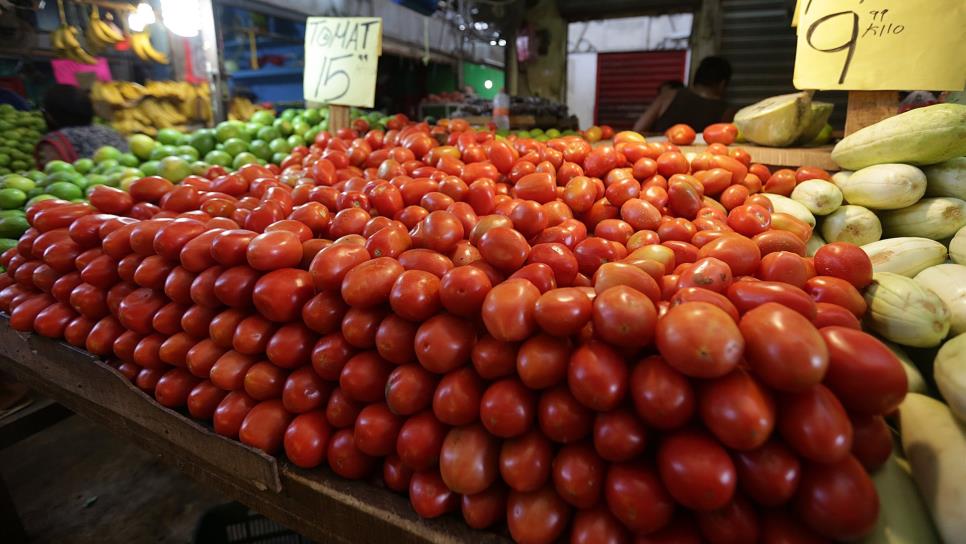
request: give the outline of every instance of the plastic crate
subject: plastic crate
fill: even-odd
[[[204,514],[196,527],[193,540],[193,544],[312,544],[312,541],[238,503],[229,503],[212,508]]]

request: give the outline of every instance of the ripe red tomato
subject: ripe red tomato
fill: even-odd
[[[521,381],[528,387],[532,389],[542,389],[556,385],[565,379],[572,349],[568,341],[541,334],[531,338],[522,344],[519,350],[516,362],[516,371]]]
[[[749,542],[758,542],[759,528],[757,512],[752,504],[746,499],[739,495],[735,495],[734,500],[723,508],[712,512],[702,512],[696,516],[699,528],[702,534],[711,542],[726,544],[737,544]]]
[[[873,415],[890,413],[900,404],[908,388],[907,377],[901,363],[892,351],[876,338],[863,332],[849,328],[832,326],[823,328],[819,332],[829,352],[829,364],[824,383],[850,412]]]
[[[758,269],[761,258],[761,252],[757,244],[745,237],[734,234],[725,234],[703,245],[698,252],[698,258],[714,257],[723,261],[728,265],[734,276],[751,275]]]
[[[819,333],[810,321],[797,312],[778,303],[768,302],[746,313],[739,324],[746,341],[745,357],[756,376],[767,385],[781,391],[793,393],[804,391],[822,381],[829,365],[829,352]]]
[[[245,393],[241,391],[235,391],[228,394],[219,404],[215,411],[213,418],[213,425],[216,433],[232,438],[237,438],[242,423],[250,411],[258,402],[250,397]]]
[[[415,338],[415,350],[417,358],[422,366],[433,373],[443,374],[462,366],[469,361],[476,334],[473,324],[458,317],[443,313],[432,318],[419,326]]]
[[[690,302],[671,307],[657,323],[656,336],[658,349],[667,362],[677,370],[688,376],[707,378],[719,377],[731,371],[738,363],[743,353],[745,342],[738,327],[727,313],[716,306],[703,302]]]
[[[669,492],[678,503],[700,512],[709,512],[726,506],[733,498],[737,481],[735,468],[726,450],[716,441],[702,432],[691,430],[681,430],[665,436],[658,449],[657,460],[660,475]]]
[[[657,312],[651,298],[639,291],[624,285],[609,288],[596,296],[593,305],[593,321],[595,334],[608,343],[619,347],[640,348],[647,345],[651,342],[657,317]]]
[[[441,476],[447,487],[457,493],[470,495],[484,491],[492,485],[497,476],[499,449],[498,441],[478,424],[450,429],[444,440],[439,458]]]
[[[744,451],[756,449],[768,439],[774,429],[776,418],[775,404],[770,393],[750,374],[739,368],[724,376],[708,382],[699,391],[699,410],[703,422],[710,432],[727,447],[735,450]]]
[[[606,466],[604,460],[598,456],[591,444],[585,442],[565,446],[557,453],[552,466],[554,486],[561,498],[577,508],[589,508],[597,504],[602,492],[606,470]]]
[[[816,385],[803,392],[782,397],[780,401],[778,428],[782,437],[799,455],[813,461],[823,463],[835,463],[848,456],[853,444],[853,430],[845,409],[833,393],[824,385]]]
[[[665,135],[670,143],[677,145],[691,145],[694,141],[696,137],[696,133],[693,128],[686,124],[676,124],[665,130]]]
[[[284,434],[283,443],[286,456],[295,465],[304,468],[313,468],[318,466],[325,460],[327,447],[332,430],[328,424],[323,413],[318,411],[314,411],[301,414],[295,417],[288,426]]]
[[[627,529],[636,534],[649,534],[658,531],[670,522],[675,508],[675,504],[654,468],[646,463],[613,464],[608,468],[604,488],[606,503],[609,510]]]
[[[394,413],[383,403],[373,403],[364,407],[357,416],[354,427],[353,435],[356,447],[365,454],[375,457],[382,457],[396,451],[396,442],[398,434],[404,419]]]
[[[530,428],[534,420],[536,400],[532,392],[528,389],[517,379],[509,378],[492,383],[485,391],[480,401],[480,419],[487,430],[496,436],[507,438],[522,434]]]
[[[608,411],[614,409],[623,399],[628,389],[628,371],[622,357],[609,345],[599,342],[591,342],[581,346],[573,353],[568,370],[568,385],[574,396],[585,406],[596,411]]]
[[[483,395],[484,383],[472,368],[463,367],[450,372],[441,379],[435,390],[433,400],[433,412],[440,421],[447,424],[456,426],[469,424],[477,420],[480,414],[480,401]]]
[[[344,301],[351,306],[361,308],[369,308],[386,302],[397,279],[404,271],[403,266],[395,259],[388,257],[379,257],[357,265],[347,272],[341,284],[341,293]]]
[[[262,276],[255,284],[252,294],[252,299],[257,310],[269,320],[277,322],[285,322],[292,321],[300,317],[303,305],[316,294],[311,274],[303,270],[292,268],[279,268]]]
[[[823,302],[835,304],[846,308],[854,314],[860,320],[867,310],[867,304],[859,291],[848,281],[832,276],[816,276],[807,280],[804,290],[817,302]]]
[[[760,281],[743,281],[733,283],[726,292],[729,299],[742,314],[754,308],[769,302],[776,303],[796,311],[810,321],[814,319],[816,314],[815,303],[804,291],[794,286],[778,282]]]
[[[426,471],[414,473],[411,479],[409,489],[410,502],[414,510],[421,518],[436,518],[457,508],[459,496],[447,487],[437,470],[431,469]]]
[[[376,459],[365,454],[356,447],[353,437],[353,429],[340,429],[334,433],[329,441],[326,455],[328,464],[337,475],[349,479],[359,479],[363,478],[373,471],[376,465]]]
[[[507,522],[511,536],[515,541],[521,544],[548,544],[556,541],[563,533],[567,526],[570,516],[570,508],[557,494],[551,486],[547,485],[539,490],[528,492],[510,491],[507,501]]]
[[[483,321],[489,333],[495,338],[502,341],[520,341],[532,335],[536,328],[535,313],[534,309],[537,301],[541,295],[540,291],[530,282],[522,279],[511,279],[496,286],[487,293],[482,308],[482,315]]]
[[[498,523],[506,518],[506,502],[507,490],[505,486],[498,482],[485,491],[471,495],[463,495],[461,501],[461,507],[463,518],[467,525],[475,529],[484,529]]]
[[[861,465],[854,457],[848,456],[835,463],[809,463],[803,469],[802,478],[795,501],[795,511],[808,526],[824,536],[837,540],[850,540],[858,538],[869,533],[875,524],[879,513],[879,501],[877,492],[870,478]]]
[[[771,440],[755,450],[734,453],[734,459],[740,489],[759,505],[767,507],[779,506],[789,501],[797,490],[801,472],[799,458],[780,440]]]

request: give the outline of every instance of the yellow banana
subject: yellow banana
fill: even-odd
[[[72,25],[67,25],[63,27],[62,37],[64,49],[72,49],[81,47],[77,37],[79,31],[77,27]]]

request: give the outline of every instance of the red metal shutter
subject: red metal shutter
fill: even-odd
[[[672,51],[651,51],[600,53],[597,58],[597,74],[595,114],[595,124],[600,125],[606,124],[618,130],[631,128],[636,120],[656,97],[658,87],[662,82],[670,80],[685,80],[686,51],[682,50]]]

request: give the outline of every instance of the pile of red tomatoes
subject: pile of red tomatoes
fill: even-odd
[[[800,543],[855,539],[874,527],[879,501],[867,472],[884,462],[892,448],[885,419],[904,397],[907,382],[901,364],[882,343],[859,329],[872,264],[858,247],[837,242],[805,257],[812,227],[787,214],[774,212],[762,190],[788,194],[799,180],[828,176],[818,169],[772,171],[720,143],[689,159],[668,144],[646,143],[637,133],[617,133],[613,144],[593,148],[581,138],[500,140],[470,129],[438,135],[422,124],[400,130],[321,134],[311,148],[297,148],[279,168],[250,165],[231,175],[217,169],[175,185],[155,176],[137,180],[127,192],[98,186],[87,203],[40,201],[27,212],[32,227],[2,259],[0,305],[14,328],[64,340],[103,358],[160,403],[212,423],[214,431],[308,468],[326,465],[345,479],[380,477],[388,488],[408,495],[417,514],[430,518],[458,511],[472,528],[506,527],[517,542],[753,543]]]

